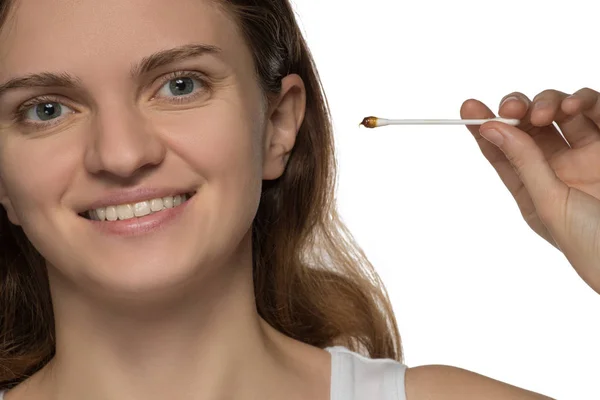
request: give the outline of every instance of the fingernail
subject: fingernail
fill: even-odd
[[[521,100],[517,97],[515,96],[511,96],[509,97],[502,101],[502,102],[500,106],[501,107],[506,103],[509,101],[515,100],[519,101]]]
[[[492,143],[493,144],[499,147],[503,144],[504,139],[501,133],[494,129],[491,129],[480,132],[481,136]]]
[[[546,107],[550,105],[550,102],[546,101],[539,101],[534,103],[534,109],[541,109]]]

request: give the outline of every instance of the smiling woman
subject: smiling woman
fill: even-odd
[[[400,358],[399,338],[389,302],[376,274],[339,221],[333,203],[335,170],[332,133],[317,74],[287,2],[243,2],[181,1],[176,8],[164,0],[68,2],[53,0],[40,7],[38,2],[23,0],[2,3],[3,25],[0,46],[5,57],[0,68],[0,167],[2,203],[6,212],[0,224],[3,243],[0,259],[1,332],[0,378],[9,398],[152,398],[160,394],[179,398],[256,396],[285,398],[291,389],[301,398],[329,398],[331,357],[323,347],[341,345],[374,357]],[[52,46],[44,39],[52,31]]]
[[[9,389],[4,400],[39,399],[300,399],[399,399],[506,398],[533,399],[541,397],[461,370],[442,367],[408,369],[403,365],[397,325],[381,281],[338,217],[334,203],[335,173],[334,143],[328,109],[314,64],[287,0],[177,0],[132,0],[74,1],[1,0],[0,63],[0,200],[4,211],[0,219],[0,389]]]

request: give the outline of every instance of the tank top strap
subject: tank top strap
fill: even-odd
[[[341,346],[325,348],[332,355],[331,388],[331,400],[406,400],[405,387],[405,374],[407,367],[403,364],[391,359],[371,359]]]

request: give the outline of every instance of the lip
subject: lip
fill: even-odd
[[[80,214],[93,210],[110,206],[115,206],[125,204],[133,204],[144,201],[171,196],[187,194],[193,194],[197,191],[192,188],[176,189],[178,188],[150,188],[140,188],[125,190],[120,190],[106,193],[92,203],[86,204],[79,208],[76,212]]]
[[[115,221],[99,221],[87,219],[80,217],[94,228],[104,234],[115,236],[138,236],[156,232],[165,228],[181,218],[180,218],[197,196],[195,195],[178,206],[147,215],[147,216]]]

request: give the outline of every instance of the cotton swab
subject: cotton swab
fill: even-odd
[[[481,119],[385,119],[371,116],[363,119],[359,126],[362,125],[368,128],[373,128],[391,125],[481,125],[487,122],[496,121],[504,123],[512,126],[516,126],[520,124],[520,120],[516,119],[501,118]]]

